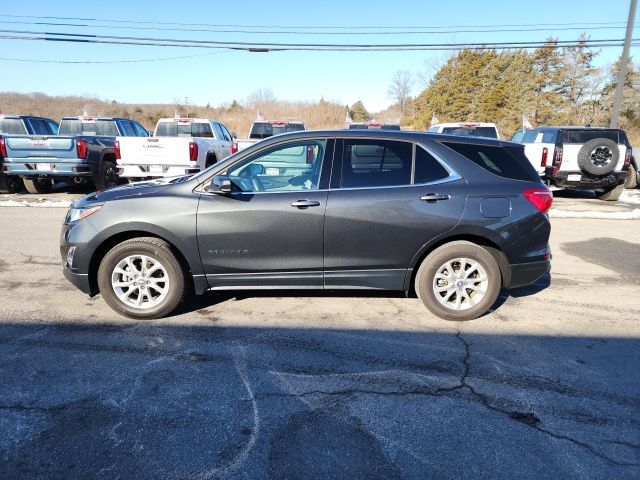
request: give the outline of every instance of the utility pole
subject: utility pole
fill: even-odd
[[[630,42],[632,36],[637,0],[630,0],[630,6],[625,39],[622,55],[620,61],[619,71],[615,93],[613,107],[610,124],[610,128],[617,128],[619,115],[623,94],[623,90],[627,72],[627,65],[629,57]]]

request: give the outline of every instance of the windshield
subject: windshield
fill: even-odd
[[[59,130],[59,135],[89,135],[112,136],[118,136],[119,134],[115,121],[107,119],[88,120],[72,119],[62,119]]]

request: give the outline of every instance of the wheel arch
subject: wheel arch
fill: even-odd
[[[144,230],[128,230],[113,234],[102,240],[93,253],[89,262],[88,275],[89,283],[92,296],[97,294],[99,291],[97,279],[98,269],[102,260],[108,251],[118,244],[130,239],[142,237],[153,237],[165,241],[169,246],[179,263],[185,273],[185,281],[189,287],[194,288],[199,292],[202,290],[198,285],[194,285],[193,273],[193,269],[182,252],[174,243],[155,232]]]
[[[456,233],[436,240],[424,246],[422,250],[414,257],[405,279],[405,290],[408,295],[415,296],[415,277],[420,266],[427,256],[436,249],[446,244],[456,241],[466,241],[484,247],[493,257],[496,261],[500,270],[502,279],[501,282],[503,286],[509,285],[510,281],[510,271],[508,259],[506,255],[497,243],[483,235],[476,233]]]

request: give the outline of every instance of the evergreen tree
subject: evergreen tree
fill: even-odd
[[[351,106],[349,110],[349,114],[351,118],[354,122],[358,122],[369,121],[371,117],[369,113],[366,109],[363,103],[359,100]]]

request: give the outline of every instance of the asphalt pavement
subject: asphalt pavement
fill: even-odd
[[[465,323],[446,322],[431,315],[416,299],[393,295],[345,292],[336,297],[308,292],[213,294],[192,300],[175,316],[163,320],[138,322],[119,317],[98,297],[89,299],[63,279],[58,249],[58,235],[65,208],[1,207],[0,212],[0,293],[0,479],[275,478],[444,478],[550,478],[640,478],[640,221],[587,218],[552,218],[553,272],[530,287],[503,294],[491,314]],[[570,196],[556,200],[556,208],[580,212],[615,208],[592,199]]]

